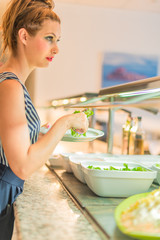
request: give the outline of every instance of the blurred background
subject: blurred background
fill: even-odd
[[[49,121],[54,122],[60,116],[74,110],[64,110],[63,107],[59,108],[47,108],[51,100],[82,94],[86,92],[97,93],[102,87],[102,70],[104,55],[109,52],[118,53],[148,56],[156,56],[158,64],[157,75],[159,75],[160,39],[160,0],[55,0],[55,12],[61,17],[61,30],[62,28],[61,40],[59,44],[59,53],[47,69],[36,69],[29,77],[26,83],[33,101],[38,110],[42,120],[42,124]],[[147,135],[147,139],[155,140],[152,154],[160,154],[160,140],[159,113],[155,114],[137,109],[128,109],[133,112],[133,116],[142,115],[142,123]],[[125,112],[116,112],[114,119],[114,145],[121,147],[121,143],[122,125],[125,121],[127,116]],[[96,126],[107,133],[108,111],[96,111]],[[0,15],[2,16],[8,2],[8,0],[0,0]],[[147,140],[151,142],[149,146],[153,145],[153,141]],[[105,142],[106,134],[103,140]]]

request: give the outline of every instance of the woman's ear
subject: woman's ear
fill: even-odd
[[[28,34],[27,30],[24,28],[20,28],[22,29],[19,29],[18,33],[19,39],[25,46],[27,44]]]

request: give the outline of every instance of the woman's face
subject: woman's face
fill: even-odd
[[[60,25],[58,22],[50,20],[45,20],[41,28],[34,37],[30,36],[28,37],[27,44],[25,50],[26,57],[30,67],[47,67],[49,64],[54,59],[55,53],[56,55],[59,51],[57,44],[60,39],[60,35],[61,31],[60,29]]]

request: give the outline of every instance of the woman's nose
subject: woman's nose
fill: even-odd
[[[54,48],[52,48],[51,52],[54,54],[58,54],[59,50],[59,49],[57,45],[55,45]]]

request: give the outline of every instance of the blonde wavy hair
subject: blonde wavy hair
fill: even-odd
[[[2,32],[2,53],[3,55],[8,48],[11,51],[16,54],[17,46],[17,38],[19,29],[24,28],[26,29],[28,33],[32,36],[35,36],[37,32],[41,29],[43,21],[49,19],[56,21],[60,23],[60,19],[57,14],[53,11],[54,6],[54,2],[51,0],[11,0],[7,9],[4,14],[2,18],[2,24],[1,28]]]

